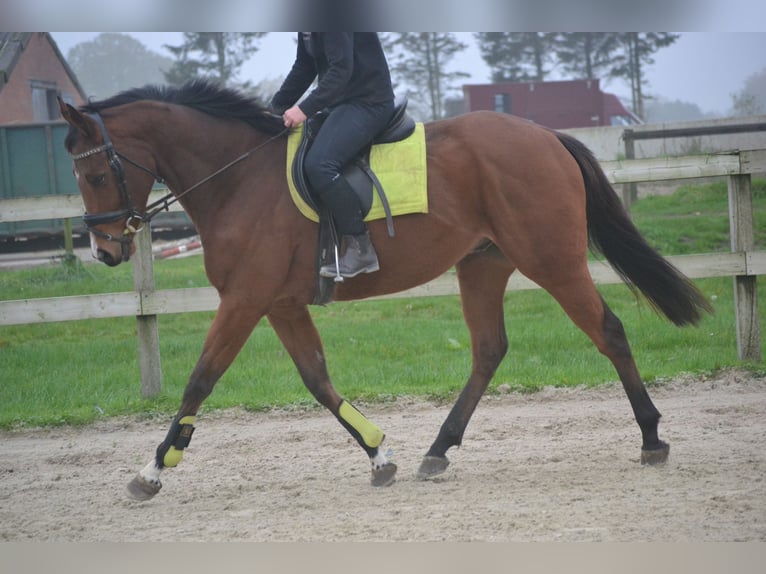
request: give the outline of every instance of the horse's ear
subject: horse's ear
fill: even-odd
[[[98,129],[94,121],[83,114],[71,105],[66,103],[59,97],[57,97],[61,114],[64,119],[72,126],[80,131],[83,136],[87,137],[91,137],[98,133]]]

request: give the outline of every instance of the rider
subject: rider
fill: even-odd
[[[341,239],[341,256],[338,263],[341,276],[346,277],[377,271],[379,267],[377,255],[371,243],[358,197],[340,172],[387,124],[394,114],[394,97],[389,68],[377,32],[299,32],[297,55],[291,70],[270,103],[282,115],[286,128],[297,127],[321,109],[329,113],[306,156],[304,165],[307,179],[333,217]],[[335,267],[330,265],[320,268],[320,276],[335,277]],[[302,101],[296,103],[316,79],[318,84]]]

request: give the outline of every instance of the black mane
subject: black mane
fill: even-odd
[[[228,88],[222,88],[208,81],[198,79],[186,83],[180,87],[150,85],[125,91],[102,101],[92,101],[80,108],[83,112],[98,113],[106,109],[143,100],[150,100],[186,106],[213,116],[245,122],[254,128],[272,135],[278,134],[285,129],[281,117],[274,114],[257,99]]]

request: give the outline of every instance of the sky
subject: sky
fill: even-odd
[[[748,77],[766,70],[766,32],[686,32],[672,45],[657,52],[654,63],[647,68],[648,94],[669,101],[679,101],[697,104],[702,112],[723,116],[731,109],[732,95],[742,90]],[[271,32],[260,40],[258,52],[243,67],[240,80],[249,80],[256,84],[263,80],[276,80],[282,78],[289,70],[295,55],[294,32]],[[489,70],[482,60],[471,32],[458,32],[459,38],[470,46],[466,51],[457,55],[450,63],[449,68],[470,73],[463,83],[488,83]],[[163,48],[163,44],[180,44],[182,32],[125,32],[133,36],[151,50],[170,56]],[[52,32],[53,37],[65,56],[70,48],[80,42],[92,40],[99,32]],[[602,81],[602,88],[629,101],[630,89],[623,81]]]

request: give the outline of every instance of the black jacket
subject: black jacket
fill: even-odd
[[[295,104],[318,76],[317,87],[298,105],[308,117],[325,108],[351,101],[360,101],[368,103],[379,103],[395,99],[388,66],[377,32],[312,32],[299,34],[296,61],[281,87],[272,99],[271,106],[280,113]]]

